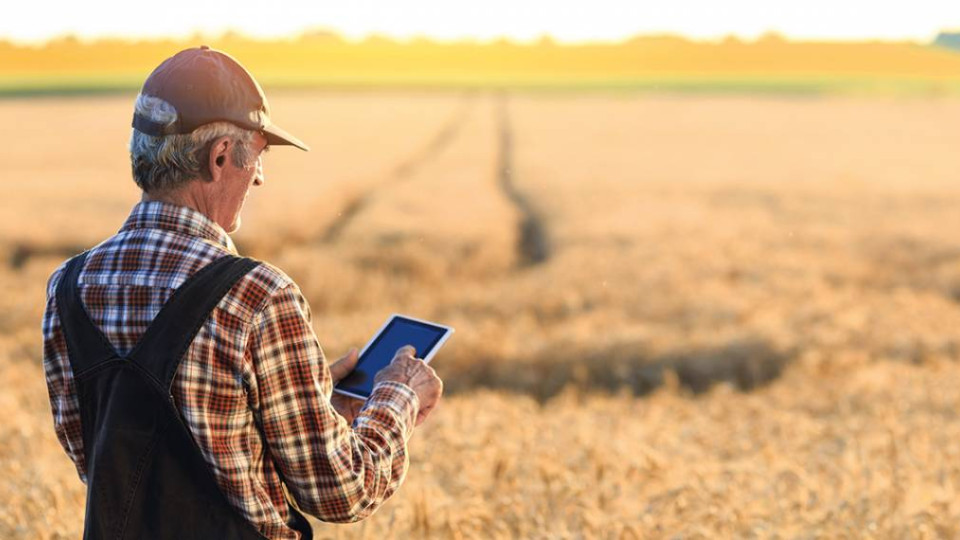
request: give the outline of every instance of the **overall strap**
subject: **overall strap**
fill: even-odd
[[[89,252],[85,252],[72,258],[68,263],[60,279],[56,292],[57,309],[63,334],[67,345],[68,357],[74,376],[78,376],[102,363],[119,356],[108,340],[92,321],[82,303],[77,283],[79,274]]]
[[[242,277],[259,264],[256,260],[227,255],[210,263],[187,279],[171,296],[154,319],[129,357],[153,375],[166,391],[170,389],[173,379],[182,358],[200,328],[223,297]]]

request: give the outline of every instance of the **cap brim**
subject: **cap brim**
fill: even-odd
[[[269,145],[291,145],[299,148],[305,151],[309,151],[309,147],[300,140],[286,131],[273,124],[272,124],[262,129]]]

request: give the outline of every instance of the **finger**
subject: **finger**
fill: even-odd
[[[358,400],[354,404],[353,402],[350,408],[352,415],[354,419],[359,415],[363,407],[363,402]]]
[[[358,359],[358,352],[356,348],[351,348],[348,353],[329,366],[331,377],[335,383],[338,382],[349,374],[356,366]]]
[[[397,360],[401,358],[414,358],[416,353],[416,349],[411,345],[407,345],[397,350],[393,359],[392,362]]]
[[[406,345],[397,350],[396,355],[397,356],[405,355],[414,356],[416,355],[416,348],[411,345]]]

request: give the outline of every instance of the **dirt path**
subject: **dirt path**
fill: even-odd
[[[471,94],[465,94],[460,105],[455,113],[430,140],[427,144],[396,166],[387,181],[393,184],[409,180],[430,161],[434,159],[455,142],[463,127],[465,120],[475,104],[475,97]],[[346,203],[345,208],[335,221],[333,221],[321,235],[321,243],[334,243],[339,239],[343,231],[370,202],[381,186],[379,185],[354,197]]]
[[[543,263],[549,258],[551,249],[546,225],[527,195],[518,187],[514,163],[516,144],[510,119],[509,98],[506,94],[499,94],[495,99],[491,112],[495,115],[496,125],[492,135],[496,141],[496,154],[493,158],[497,189],[501,191],[503,196],[515,209],[517,215],[515,257],[517,267],[523,268]],[[366,210],[373,204],[375,198],[391,196],[384,190],[402,183],[414,181],[422,183],[431,181],[427,176],[441,172],[437,170],[429,170],[429,165],[439,160],[443,153],[456,148],[465,129],[484,129],[478,123],[467,126],[471,112],[476,109],[479,98],[473,95],[467,95],[456,113],[436,134],[426,145],[397,166],[388,181],[358,195],[348,202],[338,218],[321,234],[321,242],[329,244],[335,243],[341,239],[345,230]],[[477,173],[483,174],[483,168],[477,168]]]
[[[515,150],[515,142],[510,120],[508,99],[506,95],[501,95],[498,102],[499,136],[498,176],[501,188],[507,197],[514,205],[522,217],[519,223],[517,251],[519,263],[524,267],[542,263],[548,259],[550,250],[545,223],[534,209],[528,198],[518,189],[515,179],[514,154]]]

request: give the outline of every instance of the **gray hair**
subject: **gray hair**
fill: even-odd
[[[166,191],[179,188],[191,180],[198,178],[210,181],[210,172],[207,164],[211,145],[217,138],[229,136],[234,142],[232,158],[237,167],[249,167],[252,157],[249,145],[253,138],[253,131],[246,130],[228,122],[213,122],[199,127],[190,133],[161,136],[153,136],[132,130],[129,146],[131,164],[134,180],[142,190],[149,193]],[[171,104],[157,97],[139,94],[135,103],[135,113],[163,125],[170,125],[177,121],[178,113]]]

